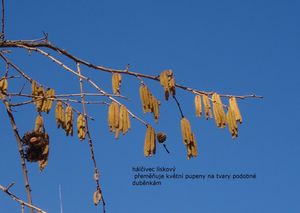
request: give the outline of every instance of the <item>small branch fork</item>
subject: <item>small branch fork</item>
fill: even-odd
[[[11,192],[9,190],[14,184],[15,183],[11,183],[8,187],[5,187],[0,184],[0,190],[1,190],[10,197],[17,202],[21,204],[22,212],[24,212],[24,206],[26,206],[37,211],[39,213],[45,213],[47,212],[31,204],[24,201],[15,195]]]

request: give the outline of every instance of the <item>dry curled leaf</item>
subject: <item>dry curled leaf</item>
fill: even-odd
[[[94,205],[96,205],[97,206],[102,199],[102,195],[98,189],[97,191],[95,191],[93,195],[93,199]]]

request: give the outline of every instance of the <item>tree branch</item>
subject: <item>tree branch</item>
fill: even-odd
[[[10,186],[6,187],[5,187],[0,184],[0,190],[1,190],[9,196],[14,200],[21,204],[22,212],[24,212],[24,206],[26,206],[39,212],[40,213],[45,213],[47,212],[35,206],[30,203],[28,203],[19,198],[15,195],[9,191],[9,188],[14,184],[10,184]]]
[[[4,47],[21,48],[28,49],[40,47],[47,48],[57,52],[58,53],[63,55],[77,63],[79,63],[91,68],[105,72],[113,73],[118,73],[122,74],[131,75],[137,77],[145,78],[157,81],[159,81],[159,76],[155,76],[143,74],[138,72],[134,72],[130,71],[126,68],[123,70],[114,69],[96,65],[79,58],[75,56],[63,49],[57,47],[53,45],[48,41],[46,40],[39,42],[30,42],[22,40],[18,40],[20,41],[6,41],[0,42],[0,47]],[[191,87],[184,86],[179,84],[175,84],[176,87],[193,93],[196,94],[202,94],[211,95],[215,92],[214,91],[208,92],[190,88]],[[247,95],[240,95],[224,94],[220,94],[219,93],[220,97],[225,97],[229,98],[229,97],[233,96],[240,99],[253,98],[264,98],[261,96],[253,94]]]
[[[2,0],[2,13],[1,28],[1,33],[0,40],[4,41],[5,39],[5,13],[4,0]]]
[[[5,99],[4,98],[3,102],[5,106],[13,131],[17,142],[19,152],[21,159],[21,164],[23,172],[24,179],[25,183],[25,187],[27,192],[28,200],[29,204],[32,205],[32,200],[31,191],[28,178],[26,165],[24,155],[24,151],[23,153],[21,138],[18,131],[14,118],[13,114],[10,107],[9,102]],[[30,208],[31,213],[34,213],[33,208]]]
[[[93,143],[91,135],[89,129],[89,125],[87,117],[87,112],[84,97],[83,84],[81,76],[79,79],[80,91],[82,106],[84,114],[84,117],[86,125],[86,135],[87,133],[90,149],[91,157],[93,162],[94,170],[94,176],[98,178],[94,178],[94,179],[96,183],[97,189],[102,196],[103,209],[103,213],[105,213],[105,202],[102,191],[100,187],[99,180],[99,171],[97,167],[97,164],[95,156]],[[81,64],[77,63],[77,71],[80,76],[81,74],[80,65]]]

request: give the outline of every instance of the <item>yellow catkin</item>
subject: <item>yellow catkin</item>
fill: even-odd
[[[189,144],[191,141],[191,135],[192,133],[190,123],[188,119],[184,117],[181,120],[181,128],[183,140],[185,145]]]
[[[63,105],[61,101],[57,101],[55,109],[55,112],[56,120],[58,128],[62,127],[64,130],[65,126],[64,110],[64,109]]]
[[[140,97],[142,104],[143,108],[143,112],[145,113],[150,112],[152,113],[156,123],[159,119],[159,111],[160,101],[154,97],[146,85],[142,84],[141,83],[140,90]]]
[[[168,85],[171,93],[174,97],[176,94],[175,83],[174,76],[172,70],[169,70],[167,74],[168,74],[168,83],[170,85]]]
[[[108,122],[109,128],[111,132],[115,132],[116,130],[119,126],[119,107],[118,103],[117,103],[113,101],[110,105],[108,111]]]
[[[235,97],[233,96],[229,98],[229,105],[232,109],[235,115],[236,121],[237,121],[241,124],[243,122],[242,118],[237,102]]]
[[[162,71],[164,72],[160,73],[160,83],[161,85],[164,89],[165,96],[165,100],[168,100],[170,91],[169,90],[168,80],[167,71]]]
[[[142,84],[141,83],[140,90],[140,95],[143,107],[143,111],[144,113],[149,112],[150,112],[150,105],[151,107],[150,99],[151,93],[147,87],[148,86],[146,86]]]
[[[192,152],[190,153],[192,153],[192,157],[197,157],[198,154],[197,145],[196,139],[193,133],[193,143],[191,145]]]
[[[43,107],[42,111],[46,112],[48,114],[52,107],[53,100],[49,99],[52,98],[56,97],[55,96],[55,92],[54,89],[48,89],[46,92],[46,100],[43,106]]]
[[[149,157],[155,154],[156,152],[156,141],[155,132],[152,126],[151,125],[147,125],[147,129],[144,144],[144,155],[145,157]]]
[[[175,83],[174,76],[172,70],[164,70],[160,75],[160,83],[161,85],[164,89],[165,96],[165,100],[168,100],[170,94],[175,95],[176,93],[175,87]]]
[[[217,127],[221,127],[221,119],[218,109],[218,105],[216,99],[216,94],[215,92],[212,96],[213,110],[213,112],[215,120]]]
[[[226,125],[226,115],[223,106],[220,96],[216,93],[213,93],[212,98],[213,106],[213,110],[216,123],[217,127],[224,128]]]
[[[145,98],[146,100],[145,93],[145,85],[141,84],[139,90],[141,103],[142,103],[143,110],[144,114],[146,111],[145,102],[146,102]]]
[[[196,95],[194,99],[195,110],[196,114],[197,117],[201,117],[202,113],[202,106],[201,97],[200,95]]]
[[[43,159],[38,161],[39,165],[40,171],[43,171],[46,166],[47,166],[48,162],[49,146],[49,144],[47,144],[44,149],[42,155],[43,155]],[[49,135],[45,134],[46,136],[44,137],[49,137],[47,136]]]
[[[34,131],[38,133],[42,132],[43,130],[44,123],[43,121],[43,117],[40,115],[39,114],[36,118]]]
[[[129,114],[127,109],[125,105],[121,105],[120,110],[120,121],[121,125],[120,125],[119,129],[123,134],[123,135],[127,133],[130,128],[131,127]]]
[[[160,114],[159,111],[160,101],[159,101],[153,96],[152,108],[152,112],[156,123],[158,122]]]
[[[32,91],[32,95],[36,95],[37,93],[37,84],[35,80],[32,80],[31,85]]]
[[[121,82],[122,79],[121,74],[117,73],[113,73],[112,76],[112,87],[113,93],[117,95],[120,94],[120,90]]]
[[[38,98],[34,97],[38,95],[38,88],[37,84],[35,80],[32,80],[31,85],[32,91],[33,101],[35,101],[34,104],[36,105],[37,104],[35,100],[37,99]]]
[[[211,118],[212,118],[212,112],[210,102],[208,95],[204,94],[205,95],[202,95],[203,102],[205,115],[206,119]]]
[[[238,130],[237,123],[236,119],[235,114],[232,108],[229,106],[227,113],[227,120],[229,132],[231,133],[232,137],[232,138],[236,138],[238,135]]]
[[[36,105],[36,109],[39,113],[40,112],[42,111],[45,99],[44,100],[45,92],[45,91],[43,87],[37,87],[36,90],[36,96],[40,96],[36,98],[37,100],[35,101]]]
[[[86,135],[86,125],[84,116],[81,113],[77,118],[77,129],[78,137],[80,140],[84,140]]]
[[[7,91],[8,86],[8,82],[6,77],[2,77],[0,81],[0,91],[6,93]]]
[[[191,143],[187,145],[188,153],[188,159],[190,159],[192,157],[197,157],[198,153],[197,147],[197,143],[194,135],[193,132],[191,135],[192,141]]]
[[[69,135],[73,136],[73,110],[71,106],[69,105],[68,105],[65,112],[65,131],[67,136]]]
[[[1,78],[0,83],[0,98],[3,99],[4,99],[4,94],[8,93],[7,92],[8,85],[8,81],[6,77],[2,77],[4,78]]]
[[[192,157],[197,157],[198,154],[197,149],[197,145],[196,141],[195,136],[192,131],[190,124],[190,123],[187,118],[183,117],[181,120],[181,128],[184,145],[186,145],[187,149],[187,155],[189,160]]]

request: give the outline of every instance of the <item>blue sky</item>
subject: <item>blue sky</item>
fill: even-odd
[[[172,212],[241,213],[284,212],[295,213],[300,211],[298,199],[300,187],[299,180],[299,133],[298,122],[300,118],[298,93],[299,89],[300,24],[299,1],[272,1],[268,0],[252,1],[177,1],[139,1],[135,0],[123,1],[60,1],[56,0],[43,2],[6,0],[6,38],[10,40],[17,39],[32,39],[41,37],[43,31],[49,33],[49,41],[84,59],[100,65],[122,69],[130,62],[133,71],[156,75],[165,69],[172,69],[178,83],[202,90],[239,95],[254,93],[265,96],[263,100],[248,99],[239,102],[244,121],[239,130],[240,136],[233,142],[227,129],[217,129],[213,120],[206,121],[195,117],[192,94],[182,90],[177,90],[178,98],[197,138],[199,157],[188,161],[180,130],[180,115],[174,101],[163,101],[163,91],[158,82],[145,81],[155,96],[162,100],[160,122],[155,126],[151,115],[143,115],[138,94],[139,82],[134,77],[123,76],[122,93],[132,100],[124,102],[130,109],[154,125],[155,129],[166,132],[168,136],[167,145],[171,153],[167,155],[162,146],[157,146],[157,154],[151,158],[144,158],[143,153],[145,127],[132,119],[132,128],[126,136],[115,141],[107,126],[107,106],[88,106],[89,114],[97,119],[91,123],[91,133],[94,139],[96,156],[101,174],[100,181],[107,204],[107,213],[140,212]],[[92,194],[95,188],[87,141],[82,143],[75,137],[65,137],[63,131],[56,129],[53,110],[45,119],[51,142],[49,163],[44,172],[40,173],[36,164],[28,164],[29,173],[34,203],[51,213],[60,211],[59,198],[59,185],[61,186],[64,212],[100,212],[92,203]],[[50,87],[56,88],[57,93],[78,92],[79,88],[77,78],[43,57],[35,54],[29,55],[23,50],[15,50],[8,57],[32,77]],[[256,180],[188,180],[164,181],[162,186],[150,187],[132,187],[132,166],[157,167],[176,167],[176,171],[188,174],[227,174],[256,173]],[[16,183],[12,191],[21,197],[26,198],[17,147],[3,107],[1,105],[0,144],[0,184]],[[36,114],[32,106],[24,106],[15,113],[20,132],[24,133],[33,128]],[[105,90],[110,91],[110,74],[83,68],[82,72],[95,79]],[[20,206],[0,192],[0,212],[20,212]],[[11,91],[18,91],[22,84],[22,80],[14,80]],[[67,62],[71,66],[75,65],[71,62]]]

